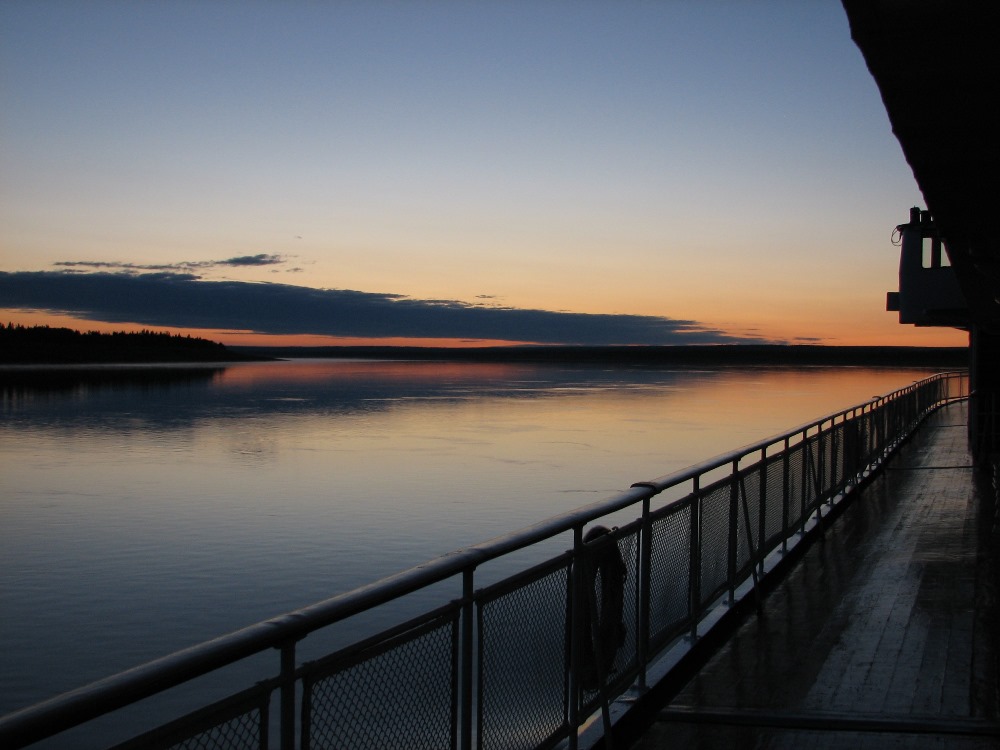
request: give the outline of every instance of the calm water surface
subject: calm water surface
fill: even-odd
[[[193,372],[164,367],[156,378],[134,377],[136,370],[109,368],[99,376],[55,381],[33,374],[3,388],[0,433],[0,714],[155,657],[361,585],[459,547],[494,537],[622,491],[635,481],[648,480],[908,384],[929,371],[856,368],[629,369],[490,364],[301,360],[233,365]]]

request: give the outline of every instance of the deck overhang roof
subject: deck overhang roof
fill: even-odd
[[[939,226],[975,324],[988,333],[1000,336],[1000,105],[1000,4],[987,0],[843,0],[852,34],[880,91],[892,127],[931,213]]]

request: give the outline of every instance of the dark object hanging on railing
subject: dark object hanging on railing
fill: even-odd
[[[616,541],[607,527],[596,524],[588,530],[582,539],[587,548],[582,563],[586,594],[582,605],[583,621],[581,625],[583,636],[583,645],[580,683],[585,690],[596,691],[612,670],[618,651],[625,643],[626,629],[624,621],[624,589],[627,571]]]

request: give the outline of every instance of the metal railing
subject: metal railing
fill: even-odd
[[[738,588],[759,580],[767,555],[784,548],[881,463],[933,408],[968,395],[967,374],[945,373],[659,479],[637,483],[624,493],[488,542],[468,547],[369,585],[181,651],[0,718],[0,747],[17,748],[42,740],[271,649],[277,650],[277,674],[115,748],[261,748],[382,747],[484,749],[576,747],[581,727],[597,715],[608,726],[610,701],[632,687],[644,688],[647,667],[669,644],[699,639],[706,614],[732,601]],[[419,616],[314,660],[300,662],[301,642],[328,627],[394,604],[414,591],[432,597],[446,580],[460,593],[437,603]],[[572,535],[571,549],[484,587],[476,571],[486,564],[527,549],[544,549],[561,535]],[[610,521],[637,510],[636,520],[614,527]]]

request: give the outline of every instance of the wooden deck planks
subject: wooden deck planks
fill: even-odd
[[[947,723],[981,718],[998,727],[997,642],[1000,635],[996,601],[998,558],[993,489],[973,467],[967,440],[965,404],[956,404],[937,411],[802,559],[782,583],[767,596],[763,615],[751,617],[677,697],[672,705],[698,710],[779,711],[789,715],[830,715],[832,727],[836,717],[877,716],[889,720],[939,721],[941,733],[822,731],[713,726],[664,722],[656,723],[633,750],[685,747],[741,746],[842,748],[879,747],[1000,747],[1000,737],[966,736]]]

